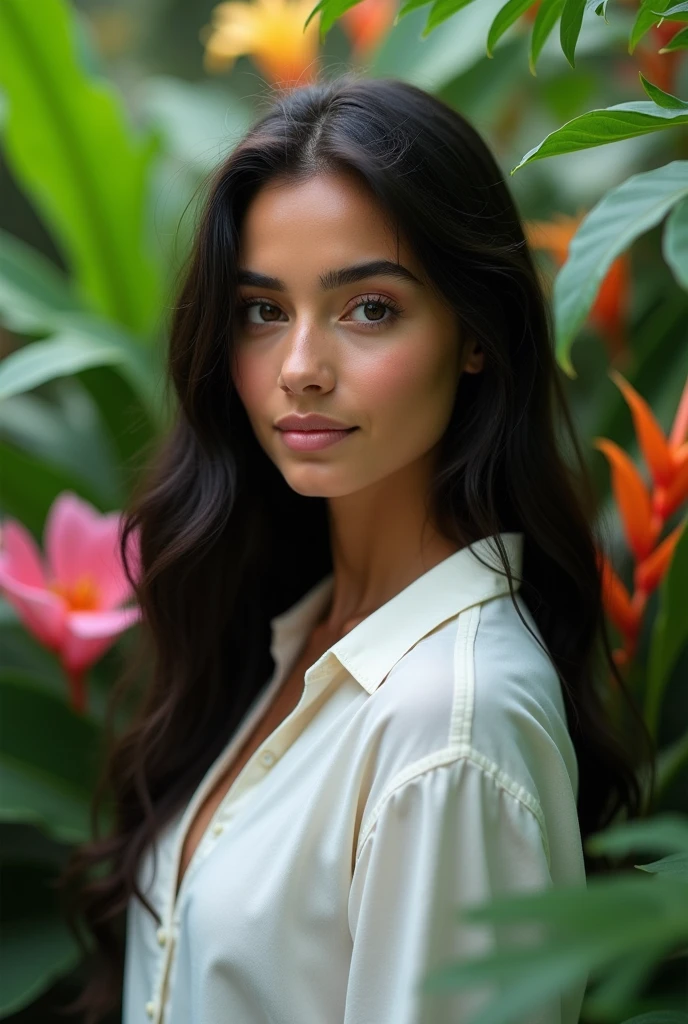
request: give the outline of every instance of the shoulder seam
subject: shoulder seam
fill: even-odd
[[[371,812],[361,826],[356,851],[356,860],[358,860],[363,846],[372,832],[382,811],[392,796],[409,783],[426,773],[440,767],[448,767],[461,761],[474,763],[486,776],[491,777],[494,784],[527,809],[537,819],[548,864],[550,866],[550,852],[544,815],[540,802],[534,795],[499,767],[496,763],[474,748],[469,746],[461,750],[451,747],[438,751],[407,766],[392,779],[383,792]]]

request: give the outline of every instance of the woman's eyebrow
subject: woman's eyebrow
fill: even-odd
[[[319,275],[321,290],[330,290],[354,283],[362,279],[373,276],[387,276],[413,282],[422,286],[422,282],[409,270],[401,264],[392,261],[381,259],[366,262],[328,271]],[[257,286],[277,291],[286,291],[286,285],[281,279],[246,269],[239,269],[238,274],[238,284]]]

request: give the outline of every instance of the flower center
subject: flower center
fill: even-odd
[[[90,576],[83,576],[74,583],[70,585],[61,584],[57,582],[52,583],[49,589],[58,594],[64,599],[72,611],[96,610],[99,606],[98,588]]]

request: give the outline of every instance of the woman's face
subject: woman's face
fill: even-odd
[[[239,303],[236,325],[232,378],[260,445],[296,493],[333,498],[358,491],[419,462],[427,462],[447,427],[460,373],[480,371],[483,355],[461,344],[456,314],[433,293],[414,255],[395,234],[373,196],[351,175],[323,174],[301,183],[266,186],[256,195],[244,219],[239,252]],[[335,443],[305,450],[290,446],[291,435],[275,427],[277,420],[289,414],[315,413],[336,419],[352,430]],[[360,274],[352,269],[374,261],[387,266]],[[304,434],[293,437],[294,446]]]

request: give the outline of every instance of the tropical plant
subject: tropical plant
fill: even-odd
[[[656,0],[615,4],[582,0],[434,0],[431,6],[412,0],[396,11],[387,0],[325,0],[313,11],[321,36],[303,26],[309,10],[297,4],[225,3],[199,31],[206,70],[216,81],[189,82],[173,74],[147,72],[129,94],[114,85],[94,45],[95,24],[65,0],[4,0],[0,6],[0,129],[4,164],[47,237],[40,250],[18,233],[0,229],[0,448],[4,545],[0,607],[0,822],[4,897],[0,933],[0,1017],[37,1005],[35,1021],[47,1020],[41,993],[77,968],[77,953],[59,914],[52,886],[70,845],[90,835],[89,806],[101,754],[103,710],[129,636],[118,628],[135,621],[124,584],[98,596],[62,569],[49,524],[68,500],[92,526],[103,523],[110,555],[115,523],[149,447],[170,421],[161,386],[166,302],[174,283],[182,218],[222,150],[238,138],[253,114],[237,61],[251,57],[271,88],[328,69],[322,41],[341,30],[331,64],[336,74],[343,52],[371,75],[395,74],[435,92],[484,127],[504,165],[520,167],[512,182],[534,225],[564,228],[545,245],[560,269],[553,286],[557,351],[579,422],[588,439],[599,438],[612,467],[612,489],[601,459],[590,460],[605,512],[618,507],[613,557],[606,551],[609,617],[618,628],[622,661],[660,746],[658,799],[671,805],[688,758],[685,671],[688,531],[679,534],[684,498],[686,400],[680,400],[688,366],[684,322],[688,312],[688,160],[679,133],[688,120],[688,103],[678,97],[685,82],[686,4]],[[533,948],[511,974],[519,1008],[587,966],[602,982],[586,1011],[620,1015],[677,1002],[656,992],[644,1005],[631,985],[685,939],[684,876],[662,869],[650,878],[625,878],[617,890],[592,887],[592,895],[545,892],[525,911],[552,923],[551,950]],[[599,848],[622,855],[635,848],[685,857],[685,822],[656,819],[645,823],[657,832],[627,833],[627,846]],[[635,463],[627,405],[650,477],[630,530],[620,467]],[[622,139],[637,147],[616,163],[596,161],[597,146]],[[92,630],[79,662],[72,662],[66,639]],[[627,102],[619,90],[634,88],[624,60],[629,60],[645,94]],[[38,607],[52,607],[62,626],[48,636]],[[644,1024],[686,1024],[685,1015],[655,1012]],[[627,404],[609,382],[609,361],[619,368],[623,359],[624,378],[612,376]],[[490,1021],[512,1020],[503,999]],[[661,439],[648,408],[659,422],[674,424]],[[487,976],[500,965],[463,965]],[[607,931],[592,944],[590,928],[602,922]],[[648,945],[634,944],[635,928],[647,930]],[[565,65],[552,36],[558,22],[565,60]],[[612,831],[602,842],[625,841]],[[43,532],[46,562],[37,548]],[[216,82],[228,70],[230,86]]]
[[[503,897],[488,904],[465,909],[459,916],[469,921],[503,926],[535,926],[539,929],[537,941],[512,943],[483,955],[434,972],[424,980],[423,992],[434,993],[488,983],[503,986],[502,991],[465,1024],[515,1024],[582,978],[589,980],[584,1010],[586,1019],[627,1024],[688,1024],[684,984],[680,984],[688,951],[688,816],[662,815],[648,820],[617,825],[590,837],[585,848],[593,855],[627,856],[634,851],[667,854],[658,860],[633,866],[650,877],[638,876],[637,872],[619,871],[613,878],[591,877],[585,886],[563,886],[534,894]],[[663,958],[678,961],[680,989],[676,995],[641,996],[643,987]]]

